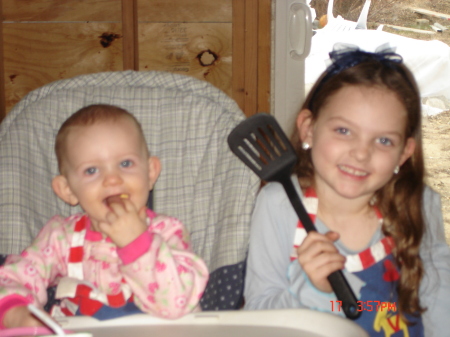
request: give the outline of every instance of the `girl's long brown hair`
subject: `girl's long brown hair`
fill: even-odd
[[[393,238],[395,243],[394,254],[396,263],[400,270],[400,277],[398,287],[399,301],[398,306],[401,314],[417,314],[424,311],[420,305],[419,296],[419,285],[423,275],[423,268],[422,261],[419,255],[419,249],[424,230],[424,220],[422,212],[422,197],[424,186],[424,176],[425,172],[423,158],[421,127],[421,107],[419,91],[413,76],[407,67],[402,63],[387,65],[375,60],[371,60],[346,69],[331,77],[323,80],[327,73],[323,74],[312,88],[303,105],[302,109],[309,109],[312,114],[312,123],[316,121],[322,108],[327,104],[331,96],[345,86],[360,86],[384,88],[395,93],[407,110],[407,121],[405,129],[405,140],[410,137],[415,138],[416,146],[413,155],[402,165],[399,173],[393,176],[387,184],[375,193],[375,205],[380,209],[384,220],[382,228],[384,234]],[[300,185],[304,188],[312,185],[314,173],[310,152],[302,149],[300,137],[297,130],[293,133],[292,142],[299,159],[295,168],[295,172],[299,178]]]

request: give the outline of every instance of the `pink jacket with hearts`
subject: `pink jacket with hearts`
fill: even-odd
[[[206,286],[209,275],[205,263],[192,252],[188,234],[182,223],[175,218],[159,215],[148,209],[148,230],[127,246],[118,249],[109,238],[103,238],[101,234],[90,229],[90,220],[86,215],[78,214],[65,219],[56,215],[46,224],[32,244],[19,255],[11,255],[0,269],[0,327],[5,312],[14,306],[32,303],[42,307],[47,301],[47,287],[58,285],[56,297],[62,299],[60,306],[52,310],[52,316],[71,315],[78,311],[88,315],[93,314],[98,307],[105,304],[114,308],[133,300],[139,309],[153,315],[166,318],[176,318],[199,309],[198,303]]]

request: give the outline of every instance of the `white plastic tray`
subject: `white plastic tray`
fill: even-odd
[[[354,322],[339,316],[305,309],[282,309],[284,310],[236,311],[213,311],[190,314],[176,320],[165,320],[142,314],[133,315],[104,321],[99,321],[90,317],[72,317],[58,320],[62,327],[67,330],[92,333],[94,337],[211,337],[342,337],[368,337],[367,333]]]

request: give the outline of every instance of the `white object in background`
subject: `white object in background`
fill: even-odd
[[[305,77],[306,87],[310,88],[320,75],[326,68],[329,61],[329,52],[333,50],[333,46],[337,43],[344,43],[356,45],[363,50],[373,52],[379,46],[386,43],[393,47],[398,54],[402,56],[405,63],[409,68],[417,81],[422,99],[433,98],[441,98],[446,106],[450,103],[450,46],[440,41],[436,40],[426,41],[409,38],[379,30],[356,30],[335,32],[321,29],[316,32],[312,39],[311,53],[306,60]],[[424,115],[428,109],[423,109]]]
[[[310,8],[305,4],[304,0],[275,0],[274,17],[274,51],[272,93],[273,102],[272,113],[289,137],[294,128],[295,120],[305,96],[305,59],[308,55],[311,47],[312,27],[312,21]]]
[[[251,336],[268,337],[368,337],[367,333],[358,325],[352,321],[338,315],[305,309],[281,309],[279,310],[264,310],[252,311],[246,310],[224,311],[213,311],[189,314],[177,320],[166,320],[145,314],[138,314],[109,320],[99,321],[90,317],[73,317],[63,318],[58,320],[64,329],[88,331],[92,333],[94,337],[125,337],[129,336],[176,337],[190,336],[195,337],[247,337]]]
[[[448,28],[444,26],[439,23],[435,22],[434,25],[435,26],[442,30],[443,31],[447,30]]]
[[[450,46],[438,40],[426,41],[409,38],[383,31],[383,25],[378,26],[377,30],[367,30],[367,19],[370,6],[370,0],[366,0],[357,22],[345,20],[341,17],[335,18],[332,13],[333,9],[333,0],[330,0],[327,8],[328,24],[322,29],[317,30],[312,39],[310,53],[305,62],[305,85],[307,93],[318,78],[326,68],[329,63],[329,54],[336,43],[344,43],[356,45],[365,51],[374,51],[378,46],[387,43],[399,54],[403,57],[405,63],[413,73],[418,84],[421,96],[423,100],[429,99],[440,100],[444,108],[440,109],[435,104],[430,106],[422,105],[422,114],[427,115],[433,115],[447,109],[450,105],[450,52]]]
[[[346,20],[340,16],[334,17],[333,12],[333,8],[334,0],[329,0],[327,8],[327,25],[322,29],[326,30],[337,31],[345,31],[357,29],[367,29],[367,20],[371,2],[371,0],[366,0],[363,7],[361,11],[357,22]]]

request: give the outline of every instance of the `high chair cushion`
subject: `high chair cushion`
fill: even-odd
[[[0,233],[0,254],[20,253],[32,240],[45,223],[55,214],[67,216],[81,211],[78,207],[72,207],[57,198],[51,188],[51,180],[58,172],[54,149],[54,139],[60,126],[67,117],[83,106],[100,103],[117,105],[126,109],[135,115],[142,125],[151,154],[160,157],[162,164],[162,171],[153,191],[153,205],[156,212],[178,217],[189,229],[194,250],[206,261],[212,277],[202,300],[203,309],[227,309],[238,307],[241,299],[251,212],[259,184],[258,178],[229,151],[226,139],[230,131],[245,117],[235,102],[224,93],[207,82],[186,76],[163,72],[152,72],[123,71],[84,75],[51,83],[31,92],[15,106],[0,125]],[[231,287],[223,286],[228,276]]]

